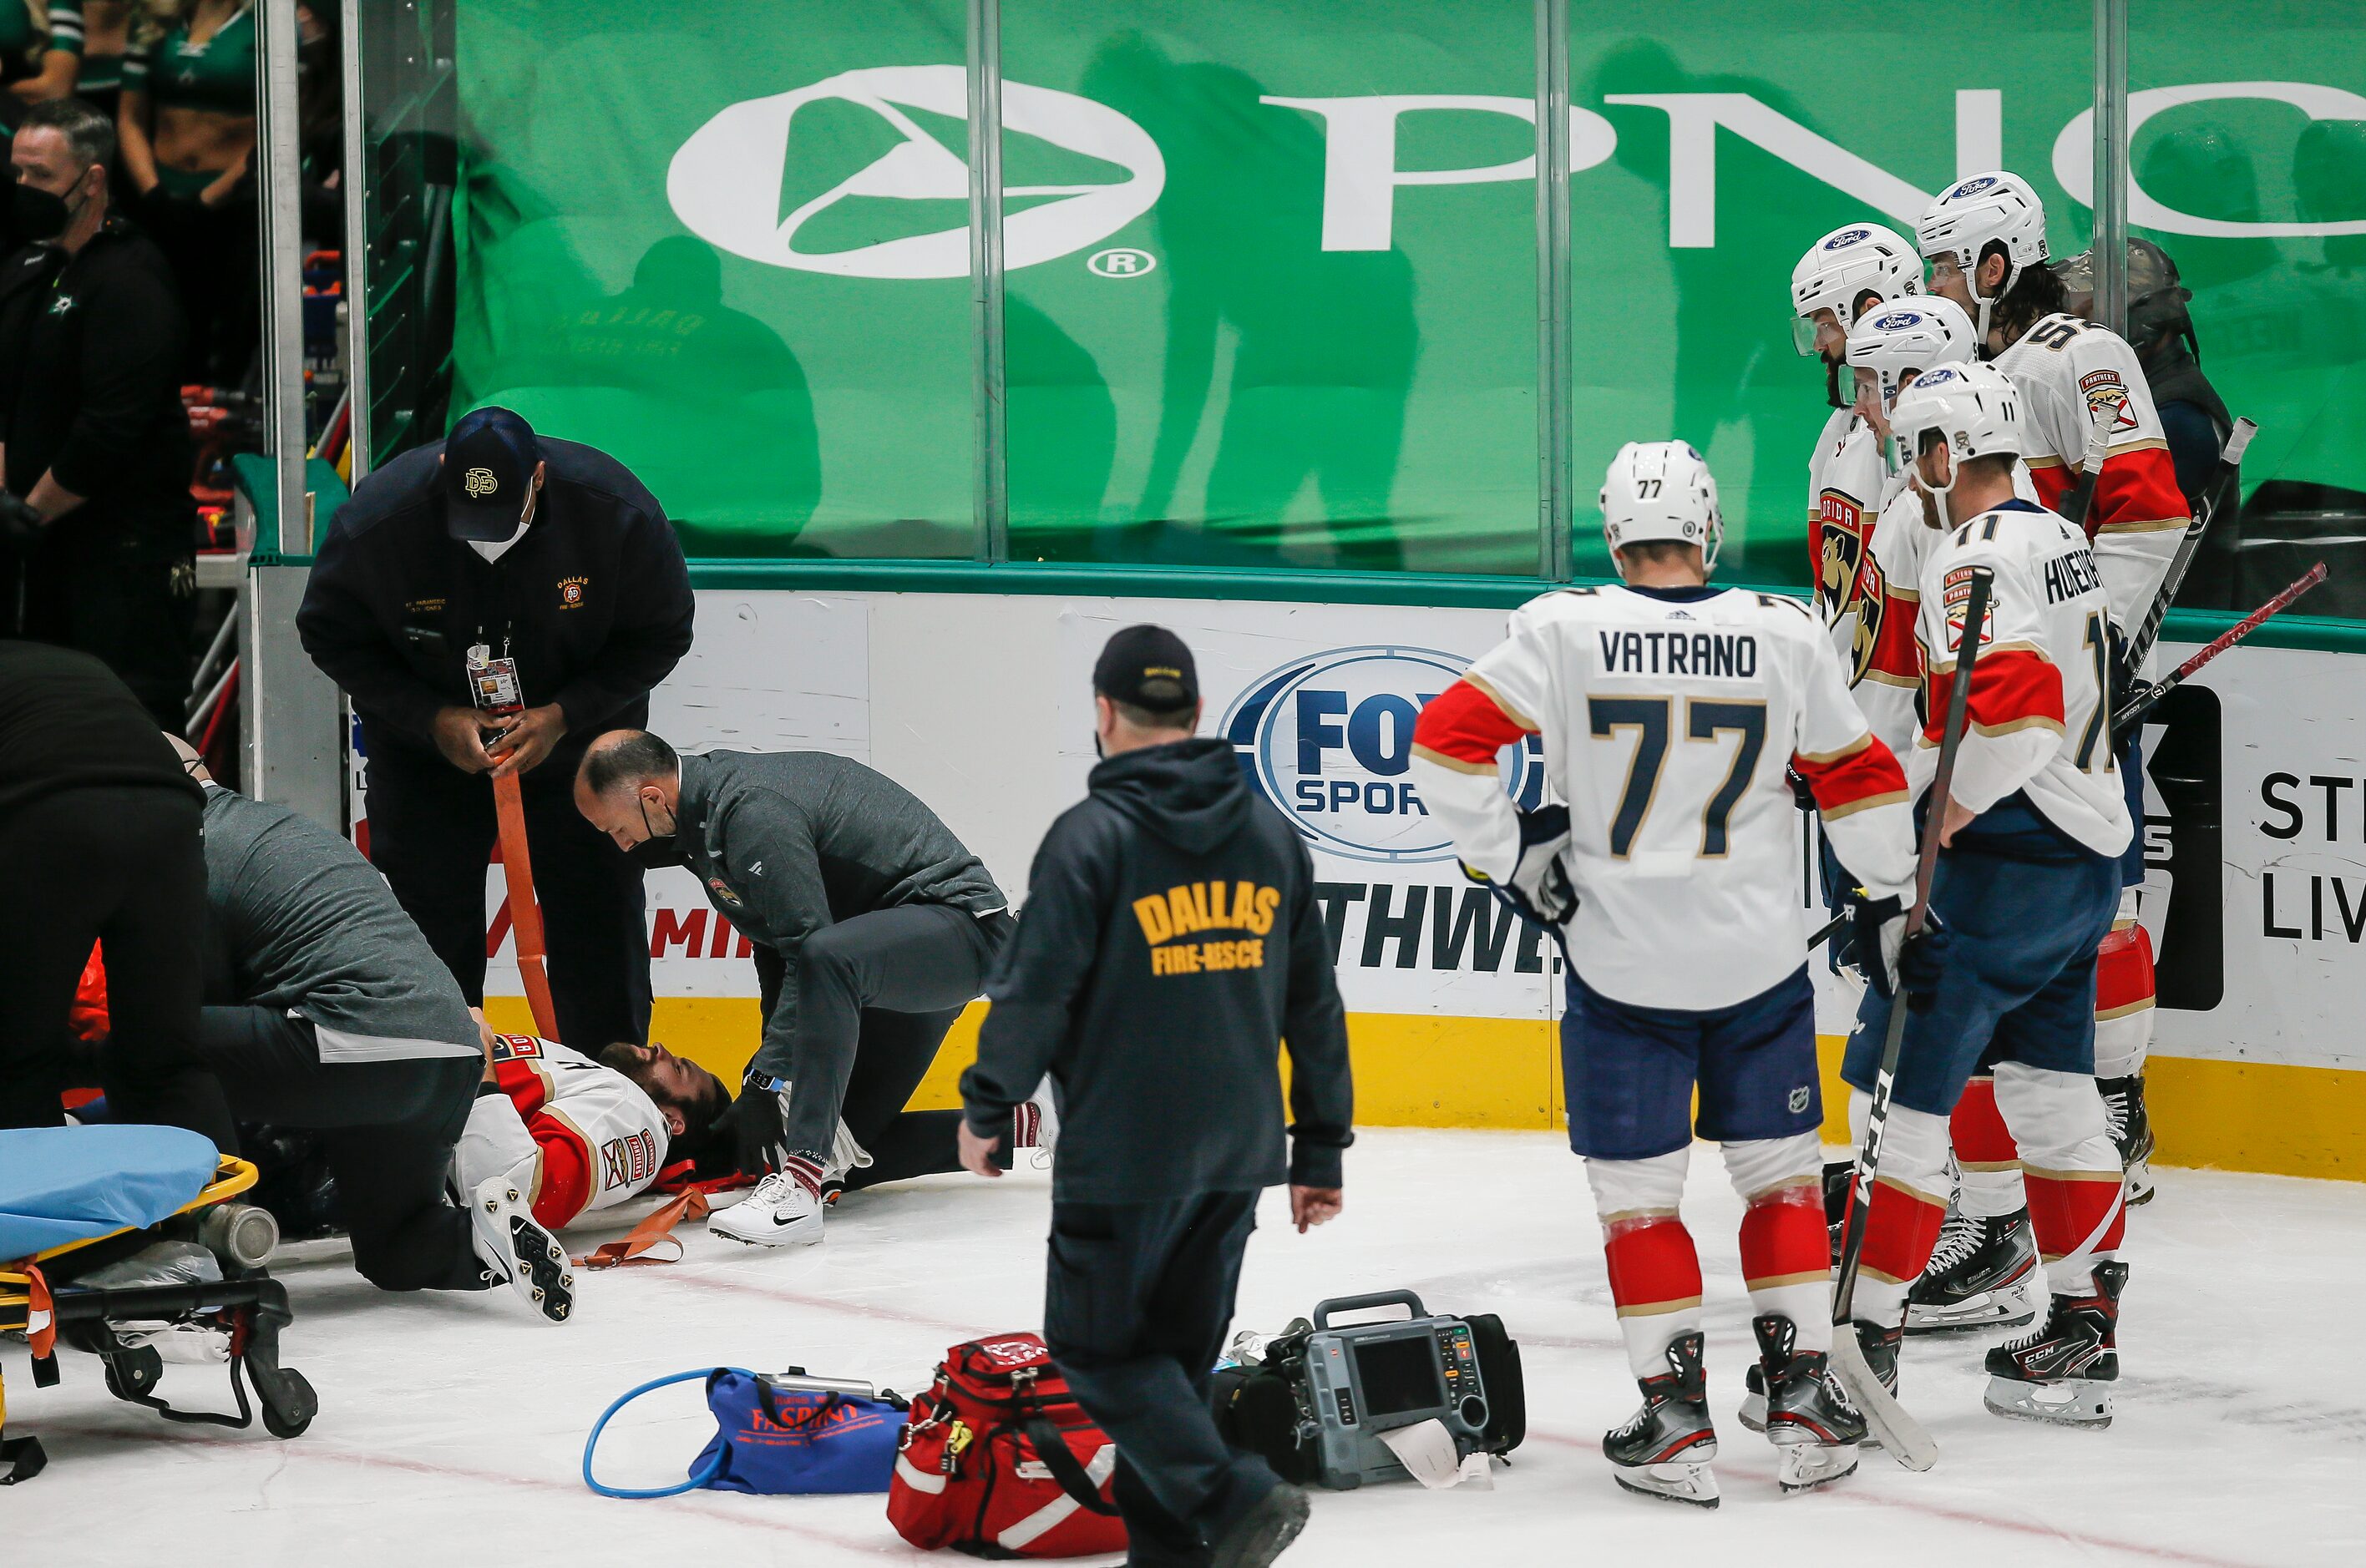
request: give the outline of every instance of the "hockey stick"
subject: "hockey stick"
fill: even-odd
[[[1853,1295],[1860,1271],[1867,1215],[1878,1177],[1881,1148],[1909,1012],[1902,967],[1893,995],[1844,1232],[1842,1255],[1836,1277],[1831,1367],[1890,1454],[1905,1468],[1923,1472],[1936,1462],[1939,1450],[1926,1430],[1900,1406],[1866,1362],[1853,1326]],[[1906,915],[1904,942],[1915,941],[1926,924],[1955,763],[1967,725],[1969,697],[1992,588],[1992,572],[1974,566],[1955,672],[1918,858],[1914,902]]]
[[[2206,530],[2215,520],[2214,500],[2220,484],[2239,467],[2243,454],[2259,427],[2248,418],[2237,419],[2221,451],[2205,496],[2205,503],[2185,531],[2165,578],[2144,622],[2132,639],[2125,658],[2128,670],[2140,672],[2145,659],[2154,646],[2166,616],[2189,571]]]
[[[492,779],[502,861],[518,966],[539,1036],[558,1041],[554,1006],[546,970],[544,928],[535,891],[527,837],[523,819],[520,783],[515,773],[496,773]]]
[[[2142,688],[2112,715],[2112,723],[2115,736],[2128,734],[2158,703],[2193,674],[2240,642],[2327,577],[2327,567],[2321,560],[2311,570],[2233,627],[2191,655],[2167,677]]]

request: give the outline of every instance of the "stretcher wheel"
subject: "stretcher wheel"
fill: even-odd
[[[306,1431],[318,1411],[318,1399],[308,1380],[298,1371],[276,1367],[266,1372],[250,1363],[248,1371],[256,1393],[262,1424],[272,1437],[282,1439],[291,1439]]]
[[[163,1365],[160,1354],[152,1347],[141,1346],[101,1354],[106,1387],[117,1397],[135,1404],[149,1401],[162,1375]]]

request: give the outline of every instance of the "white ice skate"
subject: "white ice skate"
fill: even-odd
[[[817,1196],[789,1173],[776,1171],[765,1175],[750,1194],[740,1202],[715,1213],[709,1219],[710,1233],[749,1245],[774,1247],[817,1244],[823,1238],[825,1207]]]
[[[504,1177],[495,1176],[478,1184],[468,1204],[474,1247],[490,1277],[501,1280],[551,1322],[566,1322],[571,1315],[576,1289],[565,1249],[534,1217],[521,1192]]]

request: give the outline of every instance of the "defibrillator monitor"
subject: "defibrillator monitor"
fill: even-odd
[[[1381,1338],[1353,1338],[1346,1344],[1352,1367],[1352,1387],[1361,1394],[1360,1404],[1367,1419],[1388,1425],[1447,1415],[1448,1407],[1437,1335],[1429,1322],[1401,1326],[1411,1330]]]

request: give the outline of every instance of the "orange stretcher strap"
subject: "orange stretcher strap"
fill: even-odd
[[[671,1234],[680,1223],[705,1218],[711,1208],[704,1193],[694,1190],[686,1192],[643,1219],[624,1238],[601,1245],[590,1253],[569,1260],[576,1268],[592,1271],[627,1266],[645,1266],[679,1261],[683,1252],[682,1242]],[[677,1250],[670,1257],[643,1257],[661,1242],[671,1242]]]
[[[501,850],[514,936],[517,962],[538,1034],[546,1039],[560,1040],[545,966],[545,934],[535,890],[518,777],[514,774],[495,775],[493,782]]]

